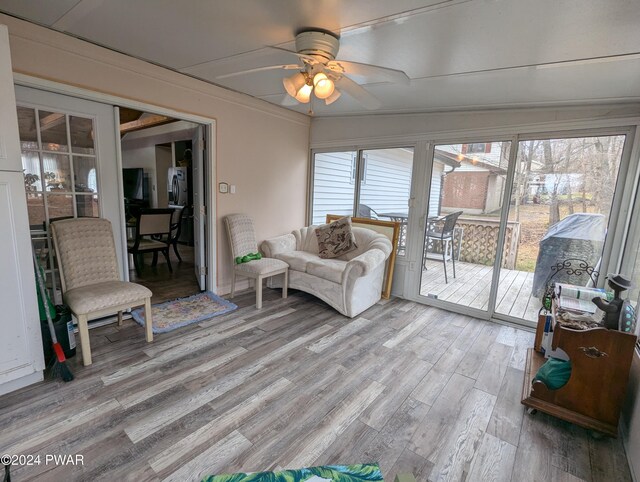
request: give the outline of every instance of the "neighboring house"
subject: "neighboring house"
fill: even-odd
[[[441,152],[441,157],[447,157],[456,159],[459,165],[452,171],[446,174],[442,180],[441,209],[445,213],[463,209],[465,214],[489,214],[499,210],[504,192],[508,151],[503,150],[503,143],[474,143],[470,144],[439,146],[437,150]]]
[[[360,188],[360,204],[370,207],[377,213],[407,213],[410,194],[413,159],[413,149],[385,149],[381,150],[371,150],[363,152],[363,171]],[[313,224],[323,224],[326,220],[326,214],[352,215],[354,206],[355,183],[357,156],[357,152],[353,151],[339,152],[316,153],[314,159]]]

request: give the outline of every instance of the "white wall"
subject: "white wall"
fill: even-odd
[[[305,223],[310,118],[238,93],[229,91],[177,73],[8,16],[0,15],[0,22],[9,27],[13,72],[25,74],[125,98],[216,120],[215,154],[217,179],[237,186],[237,194],[216,194],[216,205],[218,269],[217,278],[221,293],[228,289],[232,265],[222,219],[227,213],[244,212],[254,217],[258,239],[289,232]]]

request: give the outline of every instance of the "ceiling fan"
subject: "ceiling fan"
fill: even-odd
[[[339,49],[339,37],[331,32],[317,29],[300,31],[295,38],[296,51],[275,47],[269,47],[297,56],[300,63],[261,67],[218,76],[219,79],[263,71],[279,69],[288,70],[298,70],[294,74],[283,79],[283,84],[288,96],[282,104],[288,104],[294,100],[301,103],[310,103],[313,94],[316,98],[324,100],[325,104],[329,105],[336,101],[344,91],[364,107],[371,110],[377,109],[382,105],[377,98],[348,76],[352,75],[365,78],[372,77],[388,82],[408,84],[410,80],[404,71],[374,65],[335,59]]]

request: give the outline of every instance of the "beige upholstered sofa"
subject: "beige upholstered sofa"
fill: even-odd
[[[315,233],[316,225],[295,230],[291,233],[264,241],[261,247],[266,256],[284,261],[289,265],[289,287],[307,292],[318,297],[346,316],[354,317],[380,300],[385,268],[385,262],[392,250],[391,242],[383,235],[365,228],[352,227],[358,249],[334,259],[323,259],[319,257],[317,239]],[[270,283],[270,287],[279,287],[282,283],[281,277],[274,277]]]

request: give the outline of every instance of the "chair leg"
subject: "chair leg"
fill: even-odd
[[[177,246],[177,241],[173,243],[173,249],[175,254],[179,261],[180,262],[182,262],[182,259],[178,251]]]
[[[446,248],[447,246],[443,241],[442,246],[442,253],[444,270],[445,278],[445,284],[448,284],[447,272],[446,257]]]
[[[141,276],[141,266],[138,253],[135,253],[133,256],[135,270],[137,275],[140,276]]]
[[[78,327],[80,338],[82,353],[83,362],[84,366],[88,366],[92,364],[92,360],[90,343],[88,327],[88,322],[87,315],[77,315],[78,323]]]
[[[451,253],[453,272],[453,276],[454,280],[456,278],[455,265],[455,242],[453,238],[452,237],[451,244]]]
[[[173,272],[172,267],[170,260],[169,252],[169,248],[167,247],[166,249],[162,251],[163,256],[164,256],[168,266],[169,272]],[[154,254],[157,256],[157,255],[155,252]]]
[[[154,267],[157,265],[158,258],[158,254],[156,250],[153,254],[152,262],[151,266]]]
[[[258,276],[256,280],[256,307],[258,310],[262,308],[262,277]]]
[[[118,326],[121,326],[123,321],[123,312],[119,310],[117,314]]]
[[[153,334],[152,327],[153,321],[151,305],[151,299],[146,297],[145,302],[145,320],[146,342],[153,342]]]
[[[287,298],[288,294],[288,268],[284,273],[284,279],[282,291],[282,298],[285,299]]]
[[[235,291],[236,275],[235,266],[232,271],[232,282],[231,287],[230,298],[233,298],[234,296]]]

